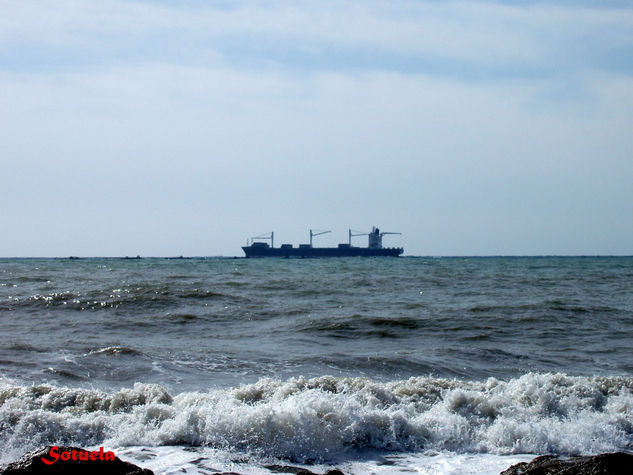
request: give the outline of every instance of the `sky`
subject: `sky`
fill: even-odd
[[[0,256],[239,256],[247,238],[275,231],[275,244],[309,242],[309,229],[333,231],[313,240],[318,247],[347,242],[349,228],[368,232],[372,226],[403,234],[385,236],[384,245],[405,247],[405,255],[633,255],[633,4],[629,1],[470,1],[408,0],[318,1],[0,0]],[[353,243],[366,246],[366,238],[356,237]]]

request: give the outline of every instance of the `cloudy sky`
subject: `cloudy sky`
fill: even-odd
[[[300,1],[0,0],[0,256],[239,255],[247,237],[275,230],[276,244],[307,242],[309,228],[334,231],[315,240],[316,245],[330,245],[347,241],[347,229],[369,230],[373,224],[404,235],[385,237],[386,244],[403,246],[408,255],[633,254],[633,4],[628,1],[440,1],[426,0]]]

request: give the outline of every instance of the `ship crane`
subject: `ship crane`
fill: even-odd
[[[271,232],[266,234],[253,237],[250,238],[250,244],[248,238],[247,241],[247,246],[249,246],[256,240],[270,240],[271,244],[270,247],[273,248],[274,246],[274,232]]]
[[[313,237],[332,232],[329,230],[325,231],[321,231],[313,232],[312,228],[311,230],[310,228],[310,247],[312,247],[313,241]]]
[[[356,230],[349,229],[349,246],[351,246],[352,242],[352,237],[359,236],[369,235],[369,233],[365,233],[358,231],[354,231]]]

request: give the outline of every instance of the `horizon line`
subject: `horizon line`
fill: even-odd
[[[553,257],[562,258],[596,258],[619,257],[633,257],[633,254],[474,254],[470,255],[466,254],[443,254],[441,255],[413,255],[391,256],[372,256],[376,257],[417,258],[431,258],[435,259],[446,258],[548,258]],[[63,259],[70,260],[93,259],[110,259],[131,260],[154,259],[169,259],[167,260],[189,259],[250,259],[245,256],[229,255],[209,255],[205,256],[199,255],[187,256],[183,255],[173,256],[144,256],[140,255],[132,256],[118,256],[114,255],[110,256],[79,256],[71,255],[69,256],[0,256],[0,260],[21,259]],[[306,259],[328,259],[324,257],[310,257]],[[252,259],[266,259],[266,257],[259,258],[253,257]],[[335,257],[335,259],[346,258],[344,257]],[[350,256],[354,259],[358,256]]]

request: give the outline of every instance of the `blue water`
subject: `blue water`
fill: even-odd
[[[630,450],[633,446],[633,257],[395,258],[297,260],[237,259],[0,259],[0,382],[0,461],[43,443],[73,442],[83,446],[108,443],[116,447],[192,447],[249,457],[254,466],[265,455],[303,463],[337,463],[361,458],[370,453],[411,455],[448,454],[588,453],[606,450]]]

